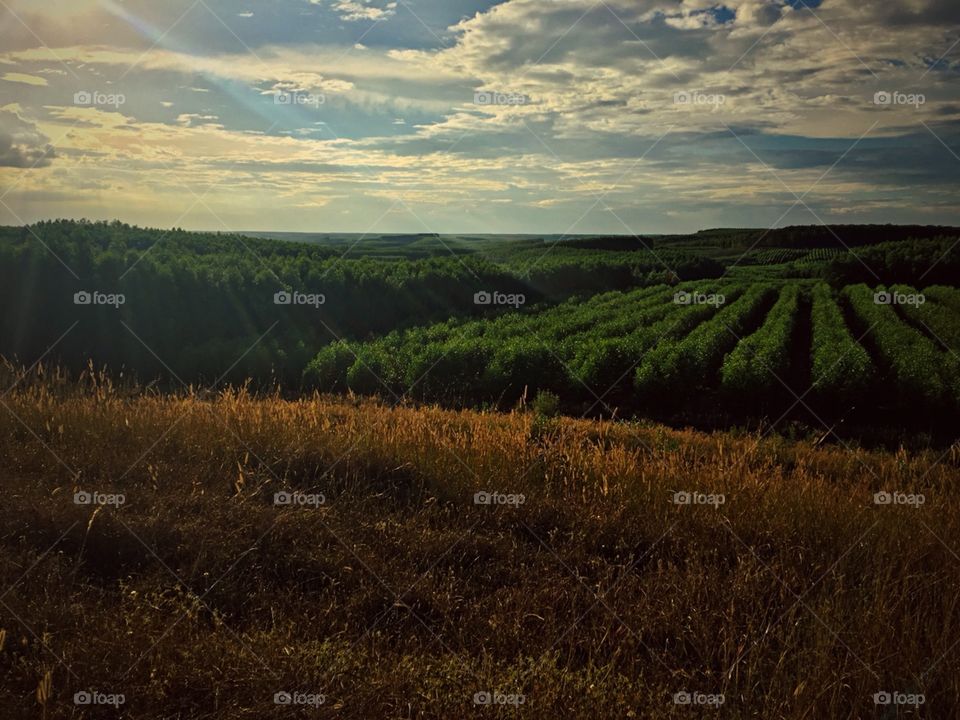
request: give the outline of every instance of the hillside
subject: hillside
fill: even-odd
[[[0,420],[5,496],[0,518],[3,596],[0,706],[22,710],[9,718],[36,718],[35,687],[50,672],[46,718],[71,717],[73,693],[89,689],[125,696],[124,713],[143,719],[210,713],[237,718],[276,717],[275,693],[296,691],[318,703],[291,717],[464,717],[480,711],[473,698],[488,691],[505,706],[487,708],[494,717],[679,717],[678,693],[713,696],[725,717],[836,718],[872,715],[877,692],[921,693],[941,718],[956,715],[960,688],[945,628],[960,622],[955,596],[960,569],[949,540],[960,533],[959,457],[821,449],[770,438],[672,431],[661,427],[402,407],[315,397],[292,401],[228,392],[207,397],[142,395],[89,373],[75,382],[56,372],[35,368],[8,397]],[[26,632],[15,618],[28,616],[39,634]]]

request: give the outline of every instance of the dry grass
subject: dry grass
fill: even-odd
[[[77,382],[40,370],[23,379],[0,406],[3,503],[0,507],[0,628],[7,631],[0,654],[0,705],[6,717],[260,718],[293,717],[609,717],[844,718],[917,716],[913,709],[874,706],[876,691],[925,693],[922,717],[957,717],[960,710],[960,605],[960,505],[958,455],[883,453],[630,425],[419,408],[320,397],[291,401],[230,391],[214,395],[157,396],[113,387],[104,376],[88,373]],[[74,706],[73,693],[84,689],[125,695],[122,711]],[[274,507],[273,493],[288,488],[326,496],[321,509]],[[674,692],[724,693],[725,703],[715,711],[674,705]],[[72,501],[77,490],[124,493],[126,504],[97,510]],[[324,694],[319,708],[277,707],[272,698],[281,689]],[[876,490],[924,493],[921,508],[873,505]],[[673,491],[724,493],[720,509],[672,504]],[[522,706],[475,706],[473,696],[484,689],[525,695]],[[525,495],[520,507],[476,506],[472,494],[482,490]]]

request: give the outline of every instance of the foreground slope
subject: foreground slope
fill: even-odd
[[[491,414],[397,407],[359,400],[252,398],[240,392],[181,397],[142,395],[87,374],[77,383],[35,372],[4,397],[0,423],[4,501],[0,508],[0,626],[6,633],[0,656],[0,705],[6,718],[108,717],[113,710],[75,706],[75,693],[124,696],[123,714],[138,718],[203,717],[690,717],[701,711],[674,701],[723,702],[721,717],[846,719],[914,709],[875,706],[875,701],[922,696],[929,717],[955,717],[960,709],[960,678],[955,671],[960,638],[959,456],[890,454],[788,443],[781,439],[673,431],[653,426],[548,419],[531,413]],[[274,697],[284,692],[311,704],[278,709]]]

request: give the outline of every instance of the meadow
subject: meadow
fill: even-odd
[[[658,425],[553,417],[525,408],[503,413],[398,405],[356,397],[254,395],[242,390],[161,394],[90,371],[78,376],[41,365],[29,369],[6,367],[0,427],[4,496],[0,517],[0,638],[0,704],[9,718],[340,717],[691,717],[769,718],[954,717],[960,709],[960,676],[955,673],[960,565],[954,542],[960,531],[960,452],[892,453],[788,441],[775,435],[674,431]],[[76,693],[123,703],[116,706],[78,707]],[[289,692],[292,705],[278,709],[276,694]]]

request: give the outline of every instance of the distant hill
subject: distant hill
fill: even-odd
[[[743,248],[752,246],[807,249],[856,247],[910,239],[929,239],[947,236],[960,237],[960,228],[948,226],[896,225],[843,225],[819,226],[807,225],[770,229],[737,229],[723,228],[703,230],[693,234],[663,236],[653,239],[657,246],[684,245],[700,247]]]

